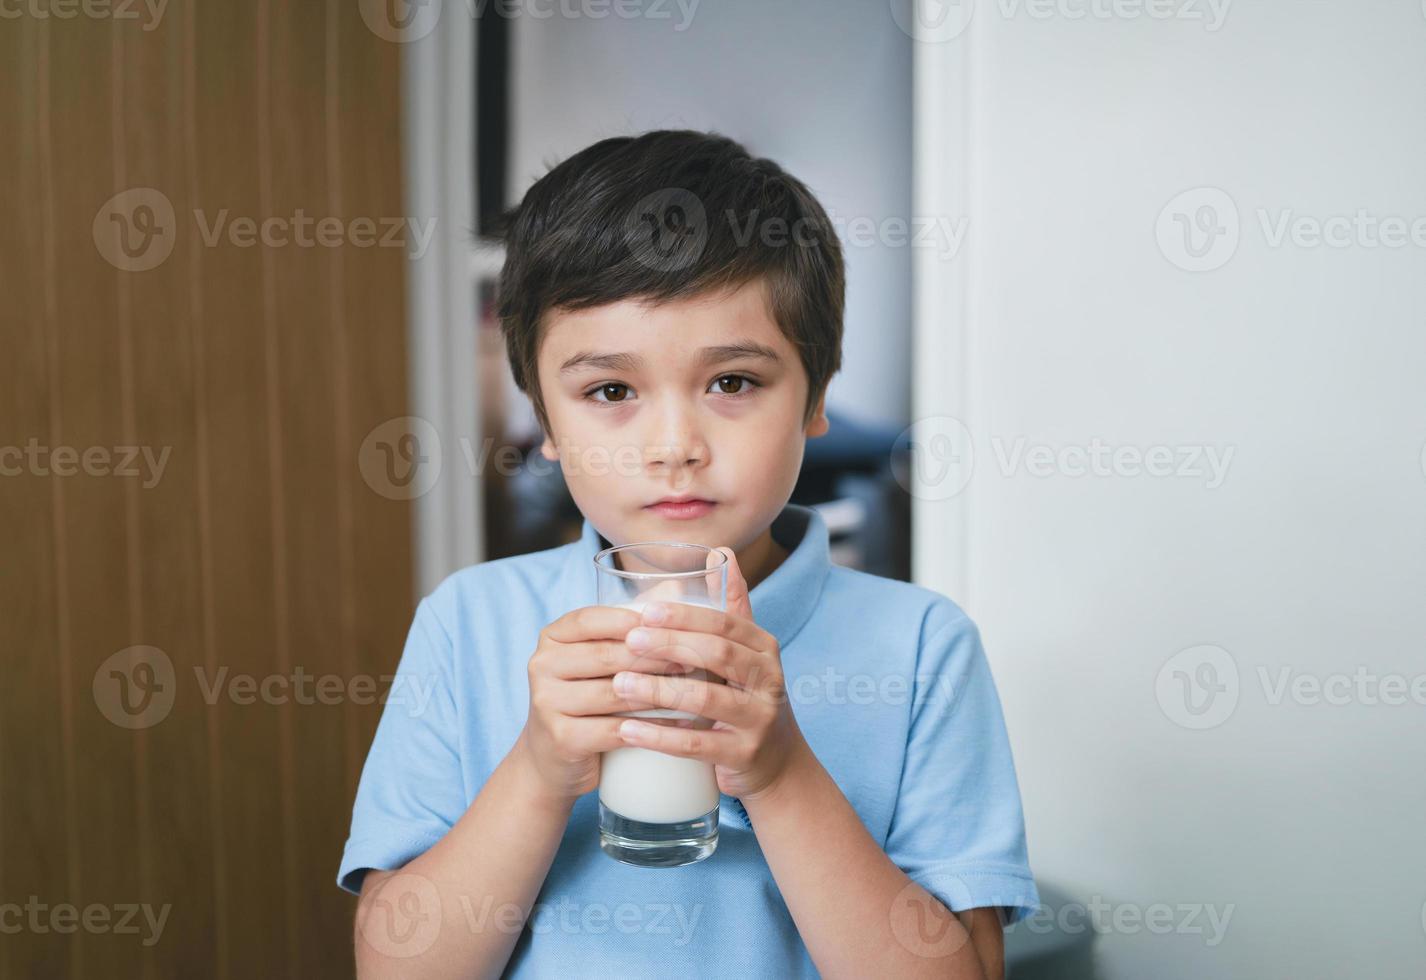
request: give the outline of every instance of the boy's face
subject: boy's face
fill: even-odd
[[[738,288],[654,306],[633,299],[584,310],[549,313],[538,356],[538,376],[551,428],[541,449],[546,459],[559,460],[575,503],[611,543],[670,540],[743,549],[762,535],[789,499],[801,466],[805,437],[823,435],[828,427],[821,398],[809,423],[802,423],[810,384],[797,351],[769,315],[762,279]],[[698,498],[712,503],[701,512],[679,515],[650,507],[670,496]]]

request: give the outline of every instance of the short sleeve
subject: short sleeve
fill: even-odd
[[[338,874],[338,885],[359,894],[366,869],[396,870],[434,845],[466,810],[458,742],[459,720],[451,690],[452,643],[425,599],[418,605],[358,786],[350,830]]]
[[[987,906],[1006,906],[1011,923],[1036,911],[1040,900],[1029,867],[1022,806],[1000,702],[976,625],[957,609],[954,621],[935,630],[920,649],[913,691],[907,749],[886,845],[887,856],[910,877],[954,911]]]

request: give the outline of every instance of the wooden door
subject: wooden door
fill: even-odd
[[[0,979],[60,976],[350,976],[352,901],[333,884],[356,781],[380,708],[370,694],[394,668],[413,609],[409,504],[363,480],[358,458],[366,434],[405,411],[404,247],[366,243],[366,218],[380,235],[401,217],[399,47],[367,30],[356,3],[334,0],[132,4],[15,4],[0,25],[0,282],[0,664]]]

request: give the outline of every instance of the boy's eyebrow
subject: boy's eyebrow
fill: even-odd
[[[561,365],[558,373],[565,374],[584,368],[598,368],[619,371],[633,371],[643,364],[643,359],[637,355],[629,353],[599,353],[588,351],[582,351],[572,356]]]
[[[643,359],[636,354],[624,352],[614,353],[600,353],[589,351],[581,351],[568,359],[560,366],[559,373],[565,374],[584,368],[596,368],[620,371],[634,371],[643,365]],[[777,352],[768,346],[751,341],[739,341],[730,344],[705,347],[699,353],[699,361],[701,365],[707,366],[739,358],[755,358],[777,362],[781,360]]]
[[[708,366],[730,360],[742,358],[754,358],[779,362],[780,358],[776,351],[769,347],[752,341],[738,341],[731,344],[706,347],[700,353],[700,364]]]

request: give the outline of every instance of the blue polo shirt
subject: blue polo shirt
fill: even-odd
[[[810,747],[891,861],[952,909],[1007,905],[1015,922],[1036,909],[1040,901],[1030,872],[1019,792],[999,699],[976,626],[952,600],[927,589],[830,564],[827,527],[816,510],[788,503],[772,526],[773,535],[791,554],[749,594],[755,621],[778,639],[791,708]],[[450,576],[420,603],[362,775],[337,881],[357,893],[366,869],[397,869],[436,843],[464,813],[525,725],[528,707],[527,664],[542,628],[573,608],[597,604],[593,556],[608,543],[587,519],[580,540],[554,549],[474,565]],[[598,849],[597,790],[578,798],[556,856],[512,954],[506,976],[535,978],[594,975],[648,978],[712,973],[740,977],[817,977],[815,970],[739,802],[722,796],[718,850],[703,862],[672,869],[644,869],[618,863]],[[480,920],[480,903],[470,901],[466,919]]]

